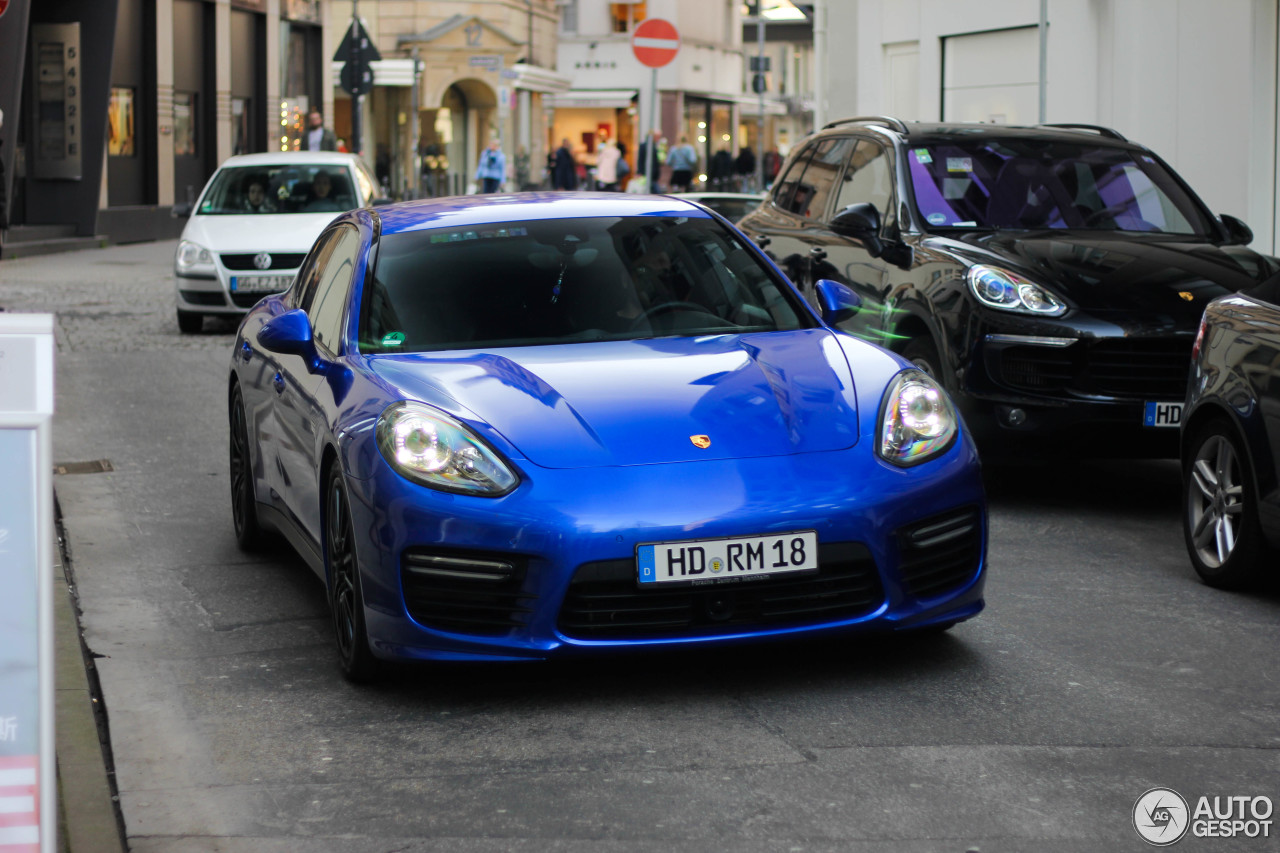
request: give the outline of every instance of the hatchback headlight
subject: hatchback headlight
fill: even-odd
[[[1066,312],[1067,306],[1046,289],[1004,269],[978,264],[969,268],[967,275],[967,282],[974,296],[984,305],[1003,310],[1046,316],[1060,316]]]
[[[175,265],[177,273],[181,275],[205,274],[210,275],[215,274],[213,258],[209,250],[195,243],[183,239],[179,244],[175,258]]]
[[[897,375],[885,395],[881,410],[880,430],[877,447],[880,457],[893,464],[904,467],[916,465],[948,449],[958,432],[958,418],[949,397],[937,382],[918,369],[907,369]]]
[[[376,433],[379,449],[386,460],[398,473],[419,484],[449,492],[496,497],[510,492],[518,483],[518,478],[484,441],[462,424],[444,413],[421,404],[410,402],[399,402],[385,409],[377,422]]]

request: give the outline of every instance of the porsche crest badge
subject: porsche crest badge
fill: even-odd
[[[706,435],[693,435],[689,437],[691,441],[697,448],[704,449],[710,447],[711,443],[710,437]]]

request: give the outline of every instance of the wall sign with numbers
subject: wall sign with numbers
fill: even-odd
[[[30,124],[34,138],[30,150],[32,174],[35,178],[80,180],[82,173],[81,116],[81,55],[79,23],[63,24],[32,24],[30,50],[34,88]]]

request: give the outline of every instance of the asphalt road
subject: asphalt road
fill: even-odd
[[[663,851],[1114,851],[1147,849],[1131,825],[1134,801],[1151,787],[1168,786],[1186,797],[1280,795],[1280,590],[1227,594],[1200,585],[1186,560],[1178,519],[1179,472],[1174,462],[1061,462],[987,469],[992,511],[987,611],[942,637],[814,643],[629,657],[608,662],[414,668],[376,687],[353,688],[337,672],[321,585],[284,547],[250,559],[236,550],[230,523],[226,458],[225,380],[233,324],[217,324],[196,337],[177,333],[171,290],[172,241],[0,263],[0,307],[58,314],[56,462],[111,460],[110,473],[59,475],[54,481],[72,551],[84,627],[102,685],[124,821],[132,851]],[[1177,850],[1280,850],[1274,825],[1269,839],[1183,839]]]

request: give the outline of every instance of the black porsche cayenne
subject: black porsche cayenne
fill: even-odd
[[[1184,181],[1154,153],[1107,128],[1085,125],[1019,127],[983,124],[925,124],[873,117],[834,122],[796,147],[784,164],[766,202],[738,223],[815,303],[827,291],[816,283],[830,279],[855,291],[862,306],[841,328],[901,353],[945,382],[986,451],[1080,448],[1090,453],[1131,456],[1174,456],[1194,337],[1205,305],[1213,298],[1258,284],[1280,268],[1276,259],[1248,249],[1253,234],[1240,219],[1212,214]]]

